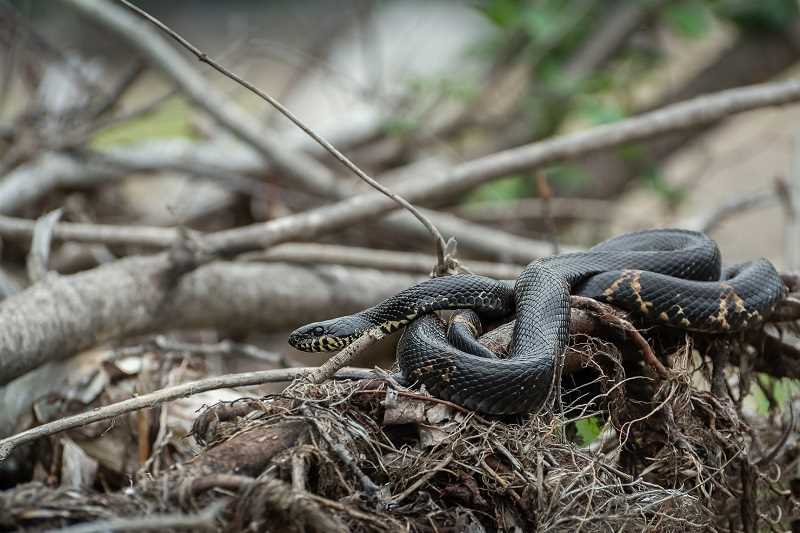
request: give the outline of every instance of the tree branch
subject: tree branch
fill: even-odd
[[[4,384],[46,362],[61,359],[108,340],[169,328],[186,329],[209,328],[238,331],[280,331],[334,315],[344,315],[370,306],[420,280],[419,276],[334,266],[302,267],[298,265],[218,262],[205,265],[184,276],[172,287],[168,282],[173,266],[166,253],[150,257],[134,257],[121,260],[75,275],[49,278],[0,302],[0,384]]]
[[[800,100],[800,80],[790,80],[725,91],[694,99],[612,124],[602,126],[507,150],[458,165],[448,172],[413,180],[398,186],[396,191],[409,201],[419,203],[454,197],[496,178],[534,169],[549,164],[574,158],[582,154],[649,138],[665,133],[712,123],[734,114],[766,106],[780,105]],[[219,233],[215,237],[215,249],[220,252],[234,253],[252,250],[254,242],[263,247],[290,240],[307,239],[385,214],[397,207],[391,200],[375,193],[364,193],[337,203],[274,221]]]

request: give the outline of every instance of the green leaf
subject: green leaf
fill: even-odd
[[[592,443],[599,435],[602,429],[601,419],[597,416],[594,416],[579,420],[575,423],[577,434],[581,442],[581,446],[585,447]]]
[[[711,26],[711,18],[708,9],[704,3],[698,0],[686,0],[680,2],[674,3],[667,6],[664,12],[665,18],[668,25],[675,33],[691,38],[701,37],[707,33]]]

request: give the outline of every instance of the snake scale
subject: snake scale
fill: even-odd
[[[711,333],[728,333],[759,326],[784,296],[786,289],[773,265],[764,258],[722,269],[720,252],[715,242],[704,234],[685,230],[648,230],[620,235],[603,242],[584,252],[559,255],[536,260],[529,264],[514,283],[473,275],[453,275],[423,281],[368,309],[348,316],[302,326],[290,335],[289,344],[304,351],[329,351],[342,349],[366,331],[377,326],[387,334],[406,327],[396,349],[401,371],[408,382],[422,384],[435,396],[486,414],[519,414],[539,410],[546,399],[554,379],[556,362],[567,346],[570,315],[569,296],[575,294],[590,297],[626,310],[639,322]],[[472,309],[486,321],[517,315],[508,358],[502,359],[470,348],[469,343],[454,347],[440,321],[431,312],[452,309]]]

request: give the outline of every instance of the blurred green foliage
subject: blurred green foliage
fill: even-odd
[[[509,177],[497,180],[486,186],[480,187],[468,194],[465,199],[465,203],[491,202],[512,200],[518,198],[529,196],[535,192],[533,183],[529,177],[521,176],[511,176]]]
[[[664,9],[663,17],[670,30],[679,35],[691,38],[698,38],[704,36],[708,32],[712,25],[712,17],[708,3],[701,0],[685,0],[667,4]]]
[[[787,406],[792,395],[800,394],[800,380],[786,378],[778,379],[765,374],[756,374],[757,383],[753,383],[749,396],[754,403],[756,410],[760,415],[765,416],[769,414],[771,409],[775,409],[779,412],[783,412]],[[772,405],[765,391],[769,392],[776,405]]]
[[[584,42],[601,17],[624,2],[581,0],[483,0],[476,7],[495,28],[495,33],[486,42],[475,48],[485,57],[495,60],[512,54],[513,58],[505,61],[528,62],[532,81],[530,91],[519,104],[520,118],[528,123],[531,141],[553,135],[566,122],[577,120],[593,125],[609,123],[623,119],[632,113],[629,96],[632,87],[661,64],[659,50],[653,45],[630,44],[619,52],[612,63],[582,79],[566,79],[563,74],[565,65]],[[673,0],[663,3],[653,15],[654,22],[640,31],[647,33],[657,26],[667,29],[680,38],[703,39],[718,24],[731,25],[746,33],[782,31],[795,23],[800,15],[797,0]],[[670,203],[679,202],[683,195],[666,184],[657,171],[644,161],[639,161],[643,169],[641,181]],[[508,198],[511,191],[507,184],[491,183],[469,198]],[[573,173],[558,171],[553,173],[553,182],[560,187],[573,187],[581,182]],[[521,187],[517,191],[523,194],[536,193]],[[637,0],[643,5],[656,5],[649,0]]]
[[[166,101],[151,113],[104,129],[95,134],[91,142],[93,148],[106,148],[130,143],[147,139],[157,139],[181,137],[186,138],[192,137],[192,133],[190,120],[191,110],[189,105],[183,98],[175,97]]]
[[[600,434],[602,430],[602,420],[597,415],[579,420],[575,422],[575,427],[577,435],[579,441],[578,444],[584,447],[589,446]]]

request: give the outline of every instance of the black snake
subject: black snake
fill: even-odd
[[[533,260],[514,283],[473,275],[453,275],[426,280],[366,310],[348,316],[310,324],[295,330],[289,337],[290,345],[305,351],[339,351],[367,330],[379,326],[386,334],[407,326],[396,348],[400,367],[406,381],[420,383],[436,396],[487,414],[511,414],[535,411],[541,407],[552,385],[556,362],[567,344],[570,315],[569,294],[590,297],[625,309],[640,321],[690,330],[714,333],[732,332],[758,326],[784,296],[786,288],[772,264],[765,258],[723,269],[717,244],[704,234],[683,230],[649,230],[621,235],[601,243],[587,251]],[[484,319],[497,319],[517,313],[509,357],[505,359],[462,345],[454,348],[433,310],[473,309]]]

